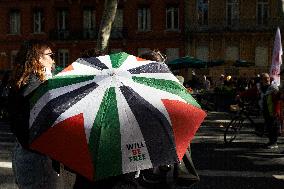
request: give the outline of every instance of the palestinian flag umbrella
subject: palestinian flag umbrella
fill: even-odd
[[[182,85],[178,81],[165,64],[146,60],[124,53],[119,53],[104,56],[78,59],[54,77],[43,84],[35,93],[31,99],[30,124],[30,148],[45,154],[62,163],[66,166],[91,180],[97,180],[112,176],[172,163],[179,162],[183,156],[196,131],[205,117],[205,113]]]

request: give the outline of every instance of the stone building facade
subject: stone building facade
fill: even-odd
[[[21,42],[28,39],[43,39],[51,41],[54,45],[54,51],[57,52],[57,63],[62,66],[66,66],[78,58],[83,50],[95,47],[97,35],[103,11],[104,4],[104,0],[44,0],[40,1],[36,0],[30,0],[26,1],[20,0],[0,0],[0,7],[1,16],[0,23],[0,71],[8,70],[13,68],[14,59]],[[169,59],[173,59],[185,55],[184,48],[184,36],[183,1],[169,0],[157,0],[153,1],[149,0],[120,0],[115,21],[113,27],[109,45],[110,52],[124,51],[134,55],[138,55],[149,49],[158,49],[167,54]]]
[[[278,26],[283,31],[282,0],[254,0],[250,1],[230,0],[120,0],[110,40],[109,48],[110,52],[124,51],[136,55],[150,49],[158,49],[165,54],[169,60],[188,55],[193,56],[207,62],[225,62],[221,66],[205,69],[196,69],[195,72],[200,75],[204,74],[216,80],[220,74],[225,74],[240,77],[251,77],[258,73],[269,70],[275,33]],[[22,41],[33,38],[50,40],[54,45],[54,50],[57,54],[57,63],[62,66],[66,66],[79,57],[82,51],[96,46],[96,39],[103,10],[104,0],[24,0],[0,0],[0,7],[1,16],[0,23],[0,72],[12,69],[17,51]],[[236,67],[232,65],[238,60],[249,62],[254,66],[246,67]],[[179,74],[184,76],[186,81],[191,78],[191,69],[182,69]]]
[[[282,32],[283,26],[282,1],[270,0],[255,0],[251,1],[231,0],[198,0],[185,2],[188,18],[185,18],[186,26],[185,32],[186,40],[186,53],[208,62],[221,61],[225,63],[221,66],[217,66],[209,69],[196,70],[200,75],[205,74],[211,77],[215,80],[219,78],[220,74],[231,75],[237,77],[252,77],[261,72],[268,72],[270,67],[275,35],[278,26]],[[244,67],[236,67],[232,65],[238,60],[251,63],[254,66]]]

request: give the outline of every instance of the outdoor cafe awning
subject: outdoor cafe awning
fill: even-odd
[[[246,60],[236,60],[236,61],[233,65],[236,67],[247,67],[254,66],[254,63],[245,61]]]
[[[217,60],[206,62],[197,58],[196,58],[189,56],[185,56],[171,61],[167,63],[170,68],[173,69],[191,68],[206,68],[210,67],[219,66],[224,64],[224,61],[222,60]]]

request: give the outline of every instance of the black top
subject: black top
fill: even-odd
[[[34,75],[31,75],[28,80],[27,84],[25,85],[17,91],[11,90],[10,94],[9,95],[9,112],[11,129],[12,131],[15,135],[18,141],[24,148],[28,148],[29,136],[29,124],[30,108],[29,99],[30,97],[38,86],[42,83],[39,79],[39,78]]]

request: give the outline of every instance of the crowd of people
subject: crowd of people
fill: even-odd
[[[215,88],[220,88],[225,86],[235,90],[237,92],[246,90],[254,87],[258,83],[260,83],[260,74],[258,74],[254,77],[232,77],[231,75],[221,74],[220,77],[214,80],[210,76],[204,75],[197,76],[197,75],[194,70],[193,72],[192,70],[192,79],[189,80],[183,83],[186,88],[190,88],[193,90],[200,90],[211,91],[217,89]]]
[[[29,149],[28,143],[29,139],[29,104],[28,99],[40,84],[52,77],[52,71],[55,63],[53,56],[52,46],[49,42],[35,40],[31,40],[23,43],[16,58],[16,64],[12,73],[10,73],[9,84],[9,111],[11,119],[11,128],[16,137],[16,145],[13,154],[12,164],[16,182],[20,189],[31,189],[35,188],[48,189],[54,189],[62,186],[60,176],[64,171],[76,176],[73,184],[70,184],[70,188],[76,189],[103,188],[112,188],[119,183],[125,183],[130,188],[134,188],[138,184],[144,184],[148,185],[166,182],[169,173],[173,173],[172,177],[178,183],[185,183],[188,185],[199,181],[199,177],[194,167],[191,157],[191,151],[189,147],[180,164],[162,166],[147,170],[141,172],[138,178],[132,173],[111,178],[96,182],[91,181],[67,168],[64,168],[57,162],[44,155]],[[200,80],[193,72],[191,81],[185,82],[181,79],[179,79],[184,86],[194,89],[203,89],[207,91],[218,88],[227,87],[233,89],[237,98],[248,97],[255,98],[257,95],[265,121],[265,127],[263,128],[262,135],[267,129],[269,141],[265,147],[268,148],[277,148],[277,138],[279,134],[279,130],[275,124],[276,120],[281,120],[280,105],[279,103],[282,96],[277,86],[273,85],[268,74],[264,73],[253,78],[249,79],[242,78],[236,79],[230,76],[221,75],[218,81],[214,84],[211,78],[204,75]],[[165,62],[165,59],[159,51],[155,50],[144,53],[140,57],[149,60],[161,62]],[[101,51],[93,50],[91,51],[85,51],[82,55],[82,57],[96,56],[103,55]],[[1,85],[7,85],[6,79]]]
[[[273,78],[270,77],[268,73],[262,73],[255,76],[256,77],[247,78],[249,77],[234,78],[229,75],[221,74],[219,78],[215,83],[213,90],[215,95],[222,98],[221,102],[216,101],[213,103],[220,103],[217,105],[226,106],[223,110],[229,110],[229,104],[239,103],[237,102],[242,99],[250,102],[251,105],[255,106],[260,110],[265,122],[262,128],[256,128],[256,134],[260,136],[267,135],[268,137],[268,142],[264,146],[264,148],[271,149],[278,148],[277,141],[279,135],[281,135],[282,129],[283,116],[281,114],[281,101],[283,101],[283,89],[281,89],[273,82]],[[194,74],[191,82],[187,82],[185,86],[194,88],[192,90],[198,89],[202,89],[206,91],[211,90],[207,87],[211,85],[210,83],[205,75],[203,76],[203,80],[197,78],[195,74]],[[228,105],[223,103],[227,100],[224,98],[228,98]],[[229,94],[228,96],[224,95],[224,93]]]

